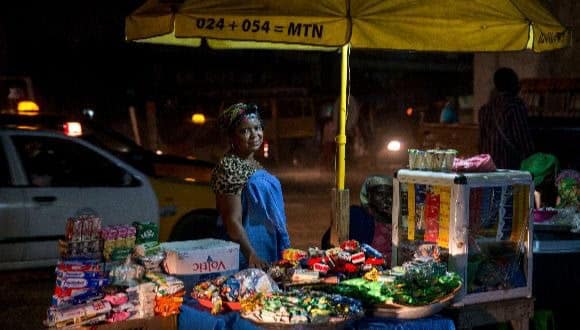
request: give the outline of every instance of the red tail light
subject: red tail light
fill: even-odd
[[[82,134],[82,125],[78,122],[68,122],[64,124],[64,133],[68,136],[76,137],[77,136],[81,136]]]

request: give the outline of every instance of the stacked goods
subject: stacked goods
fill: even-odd
[[[47,317],[47,326],[55,326],[60,328],[67,327],[79,327],[85,325],[97,324],[106,320],[106,314],[112,310],[110,303],[101,300],[78,305],[69,306],[65,308],[53,309],[49,309]]]
[[[104,322],[110,323],[128,320],[147,318],[157,315],[166,316],[178,314],[183,300],[184,290],[182,282],[175,278],[161,273],[146,273],[135,270],[142,266],[133,264],[116,267],[111,271],[117,273],[112,279],[124,279],[124,281],[117,281],[110,285],[100,288],[92,303],[96,304],[87,303],[76,306],[62,305],[66,307],[49,308],[47,325],[57,327],[88,324],[96,324]],[[122,271],[127,271],[132,274],[119,275]],[[99,313],[93,312],[100,306]]]
[[[59,242],[61,257],[55,270],[56,284],[50,307],[47,312],[46,325],[50,327],[67,328],[77,328],[81,326],[115,322],[152,317],[156,315],[167,316],[179,313],[179,309],[183,300],[184,290],[183,282],[160,272],[145,272],[151,269],[159,269],[160,260],[145,260],[154,250],[159,255],[158,231],[156,225],[149,224],[121,225],[108,226],[101,229],[101,219],[90,216],[68,219],[66,227],[66,240]],[[137,238],[142,254],[136,259],[140,262],[148,261],[146,266],[135,263],[133,257],[135,242]]]
[[[113,225],[104,227],[101,231],[101,237],[103,241],[103,256],[106,261],[123,261],[129,256],[135,245],[136,228],[130,225]]]
[[[101,245],[99,238],[101,227],[101,219],[94,216],[82,216],[68,219],[65,226],[65,240],[60,240],[58,245],[60,258],[55,269],[56,278],[54,291],[51,300],[51,305],[47,311],[47,325],[63,327],[75,324],[91,324],[103,321],[111,308],[110,304],[102,302],[103,295],[100,289],[109,283],[107,276],[102,270],[100,260],[102,256]]]
[[[301,324],[333,324],[355,318],[361,317],[364,313],[361,303],[354,299],[335,294],[329,294],[317,291],[295,290],[283,293],[274,293],[270,295],[260,295],[253,301],[251,306],[245,306],[242,312],[242,316],[255,322],[260,323]]]
[[[101,259],[101,247],[99,237],[102,222],[100,218],[93,216],[82,216],[78,217],[67,219],[65,230],[65,240],[59,240],[59,251],[62,259],[78,258],[97,259]]]
[[[161,273],[147,272],[144,277],[156,285],[155,309],[155,315],[167,316],[177,314],[179,314],[179,310],[183,302],[183,297],[185,293],[184,283],[175,277]]]
[[[153,223],[146,223],[134,222],[133,225],[136,229],[135,250],[136,254],[144,256],[148,256],[156,254],[160,251],[159,236],[159,230],[157,224]]]
[[[139,284],[145,273],[145,270],[143,266],[133,263],[131,259],[127,258],[123,264],[116,265],[111,269],[109,273],[109,277],[114,285],[121,286],[130,287]]]
[[[111,312],[107,316],[107,322],[112,323],[126,320],[136,313],[136,309],[134,304],[130,302],[127,294],[123,292],[116,292],[116,290],[107,290],[107,293],[103,300],[109,302],[111,305]]]
[[[156,287],[154,283],[150,282],[144,282],[128,288],[126,290],[129,302],[131,302],[135,307],[135,311],[136,313],[135,318],[147,318],[155,316],[155,307]]]
[[[384,256],[374,248],[367,244],[361,244],[355,240],[350,240],[342,243],[339,247],[326,250],[321,250],[317,248],[310,248],[307,252],[294,249],[288,249],[283,252],[283,259],[275,264],[269,271],[270,276],[276,281],[288,284],[315,283],[337,284],[339,279],[350,278],[359,276],[363,273],[372,269],[383,270],[386,266]]]
[[[161,263],[165,257],[164,253],[160,248],[159,238],[158,231],[159,233],[158,226],[154,223],[144,223],[134,222],[133,225],[136,229],[136,234],[135,247],[133,252],[133,256],[139,264],[143,265],[146,271],[151,272],[162,272]]]
[[[275,282],[263,271],[258,269],[247,269],[230,276],[221,276],[212,280],[202,282],[194,287],[191,296],[196,299],[205,306],[211,308],[211,313],[216,314],[227,309],[232,310],[237,310],[240,302],[252,300],[256,295],[267,294],[280,291]]]
[[[426,151],[415,149],[408,149],[409,161],[409,169],[414,170],[439,171],[451,172],[455,159],[457,155],[457,151],[452,149],[443,150],[439,149],[431,149]]]
[[[101,270],[101,264],[96,260],[72,260],[68,261],[62,260],[57,264],[55,271],[56,277],[56,284],[51,303],[51,309],[57,309],[85,303],[94,300],[102,298],[100,288],[109,283],[108,279]]]

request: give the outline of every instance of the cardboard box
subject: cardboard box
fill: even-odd
[[[235,271],[239,270],[239,244],[222,240],[212,239],[171,242],[162,243],[161,248],[166,252],[165,267],[168,273],[174,275],[197,275]]]

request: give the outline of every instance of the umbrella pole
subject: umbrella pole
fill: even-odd
[[[339,121],[339,131],[336,140],[338,148],[336,181],[337,189],[342,191],[345,187],[345,157],[346,135],[347,100],[348,74],[349,76],[348,67],[350,45],[348,44],[342,47],[341,76],[340,104]]]
[[[332,192],[331,203],[332,215],[331,235],[330,240],[332,245],[337,246],[341,242],[349,239],[349,190],[345,188],[345,157],[346,135],[347,99],[348,75],[348,64],[350,48],[349,44],[342,47],[341,76],[341,89],[339,119],[339,131],[336,140],[338,150],[336,162],[336,187]]]

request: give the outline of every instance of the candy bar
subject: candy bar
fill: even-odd
[[[319,272],[315,271],[312,271],[304,269],[296,269],[293,274],[292,277],[292,281],[295,282],[305,282],[314,281],[318,279],[319,277]]]
[[[93,225],[92,218],[81,218],[81,239],[79,240],[88,240],[92,239],[93,233]]]
[[[379,258],[383,258],[383,255],[377,250],[368,244],[364,243],[361,246],[362,250],[370,257]]]
[[[379,281],[385,283],[394,283],[396,277],[392,275],[387,275],[381,274],[383,275],[379,275],[378,280]]]
[[[92,278],[88,279],[84,278],[56,278],[56,286],[65,289],[98,288],[102,286],[107,285],[109,281],[108,278]]]
[[[321,263],[315,263],[312,268],[313,270],[323,274],[325,274],[329,271],[330,267],[328,265]]]
[[[135,243],[140,244],[150,242],[154,242],[159,241],[159,229],[157,224],[153,223],[146,223],[134,222],[133,225],[136,229],[136,238]]]
[[[359,250],[360,248],[359,242],[355,240],[349,240],[342,242],[340,246],[343,250],[351,252],[355,252]]]
[[[97,291],[96,289],[84,288],[64,288],[56,286],[54,291],[54,295],[60,298],[71,297],[76,296],[87,293]]]
[[[326,250],[325,254],[327,255],[325,256],[331,257],[331,258],[338,255],[342,250],[341,248],[333,248]]]
[[[51,305],[53,306],[62,307],[74,305],[84,304],[93,301],[101,299],[103,296],[103,294],[95,290],[87,290],[82,293],[74,296],[59,297],[58,295],[53,295],[51,299]]]
[[[291,248],[287,248],[289,249],[285,249],[282,253],[282,257],[284,260],[293,261],[297,261],[302,259],[308,257],[308,255],[305,251],[297,249]]]
[[[222,285],[220,292],[221,295],[226,298],[226,300],[231,302],[236,301],[237,301],[239,296],[240,290],[240,282],[234,277],[229,277]]]
[[[324,251],[317,247],[310,247],[308,250],[308,255],[311,257],[321,257],[325,255]]]
[[[62,278],[60,279],[69,278],[82,278],[87,279],[98,278],[103,277],[103,273],[99,271],[66,271],[58,270],[58,268],[55,272],[57,278]]]
[[[123,321],[129,319],[129,318],[131,315],[131,313],[126,311],[121,311],[119,312],[115,312],[111,313],[109,317],[107,318],[107,322],[111,323]]]
[[[104,297],[104,301],[105,300],[111,303],[111,305],[115,306],[117,305],[121,305],[127,302],[128,300],[129,299],[127,294],[125,293],[119,293],[112,295],[108,295]]]
[[[372,258],[366,258],[364,262],[365,266],[367,264],[371,265],[380,266],[385,264],[385,260],[381,258],[374,258],[370,257]]]
[[[105,314],[111,311],[111,306],[109,302],[103,301],[98,301],[89,303],[82,305],[75,306],[64,308],[48,308],[48,316],[47,318],[50,325],[55,325],[62,322],[73,321],[73,323],[77,323],[95,316],[101,314]]]
[[[307,262],[308,268],[312,268],[314,264],[321,263],[322,263],[322,257],[311,257],[313,258],[309,258]]]
[[[351,262],[354,264],[364,263],[365,259],[365,255],[363,251],[356,253],[351,255]]]
[[[351,260],[351,253],[350,253],[346,251],[342,251],[337,254],[338,260],[345,262],[350,262]]]

